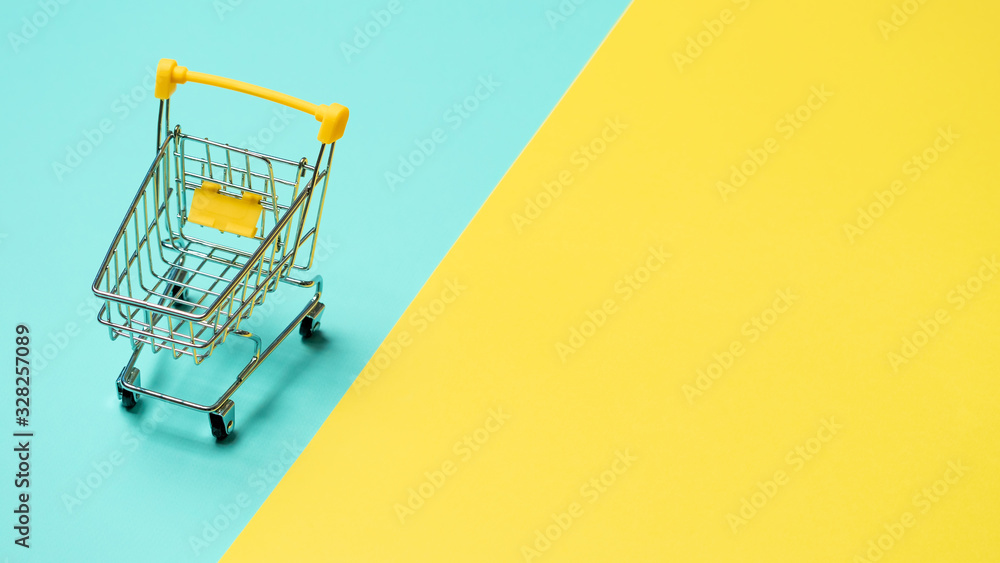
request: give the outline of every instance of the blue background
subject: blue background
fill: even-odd
[[[45,1],[3,3],[0,60],[5,77],[0,99],[3,210],[0,220],[0,256],[7,272],[0,279],[0,357],[13,364],[14,325],[29,324],[33,337],[31,497],[31,551],[13,546],[14,401],[12,372],[0,384],[0,460],[0,555],[12,561],[218,560],[337,403],[397,319],[624,10],[627,1],[584,2],[555,26],[545,16],[559,1],[471,2],[400,2],[402,9],[359,52],[346,56],[343,49],[388,1],[309,3],[258,0],[103,4]],[[133,414],[119,407],[113,384],[130,351],[124,341],[112,341],[94,318],[98,305],[89,288],[124,211],[153,157],[157,107],[149,75],[163,56],[191,69],[239,79],[320,103],[338,102],[351,108],[351,121],[334,157],[315,270],[326,280],[322,337],[305,343],[293,334],[235,395],[237,439],[217,445],[209,432],[207,416],[145,398]],[[289,110],[276,120],[278,105],[191,83],[177,87],[170,116],[189,133],[239,145],[253,138],[264,153],[314,159],[318,122]],[[204,365],[162,354],[140,358],[143,384],[208,402],[218,396],[249,357],[249,345],[231,339]],[[284,285],[274,299],[251,320],[251,328],[270,339],[310,295]],[[438,127],[446,137],[404,183],[390,188],[384,175]],[[445,113],[492,76],[496,90],[461,122]]]

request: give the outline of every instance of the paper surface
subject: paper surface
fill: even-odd
[[[998,79],[995,6],[974,2],[721,2],[715,5],[636,1],[440,265],[309,446],[227,553],[226,561],[313,559],[356,561],[991,561],[997,554],[998,324],[1000,309],[996,172]]]

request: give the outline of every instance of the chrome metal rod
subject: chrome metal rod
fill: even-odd
[[[185,400],[127,382],[124,377],[134,366],[143,345],[138,343],[126,367],[117,380],[119,386],[132,392],[201,412],[214,412],[220,409],[242,385],[257,368],[313,310],[321,298],[323,284],[321,275],[308,280],[295,280],[283,277],[282,281],[305,288],[315,287],[315,292],[307,304],[301,311],[269,345],[261,352],[261,339],[255,334],[241,330],[233,330],[232,334],[252,339],[255,344],[255,352],[249,362],[240,372],[235,380],[216,402],[209,405],[205,405]]]

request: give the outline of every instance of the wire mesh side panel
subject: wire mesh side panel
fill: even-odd
[[[169,258],[160,250],[169,233],[164,231],[162,218],[166,216],[171,192],[171,161],[166,150],[169,137],[158,155],[125,216],[105,265],[97,280],[96,287],[109,297],[100,313],[101,322],[107,325],[113,339],[122,336],[129,338],[133,348],[140,343],[150,344],[155,352],[169,347],[176,358],[186,353],[200,360],[198,350],[210,347],[211,323],[203,321],[198,322],[176,316],[171,313],[180,294],[177,283],[183,283]]]
[[[308,212],[302,216],[302,229],[301,234],[298,238],[292,265],[292,269],[298,271],[306,271],[312,268],[316,252],[316,248],[320,244],[319,231],[329,179],[330,167],[335,146],[335,142],[324,147],[325,152],[315,165],[319,168],[318,173],[312,178],[308,178],[312,187],[312,198],[314,202],[310,204]]]
[[[300,179],[312,177],[312,168],[304,161],[278,159],[192,137],[169,135],[124,220],[94,289],[107,298],[99,320],[109,327],[112,338],[127,336],[134,347],[140,342],[152,346],[154,352],[168,348],[174,356],[191,355],[197,364],[206,357],[261,304],[290,266],[298,241],[288,242],[308,213]],[[186,222],[192,192],[205,180],[218,183],[229,196],[238,197],[243,190],[260,195],[263,208],[255,237],[242,237]]]

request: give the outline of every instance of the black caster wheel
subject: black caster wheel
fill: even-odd
[[[312,336],[314,330],[314,326],[313,319],[309,317],[305,317],[300,324],[299,330],[299,334],[304,338],[308,338]]]
[[[187,272],[177,266],[173,266],[167,273],[166,278],[172,282],[177,283],[169,283],[166,288],[166,295],[169,296],[169,306],[176,307],[180,305],[179,301],[187,301],[187,293],[183,284],[187,276]],[[183,264],[183,259],[177,264],[179,265]]]
[[[304,339],[309,338],[317,331],[319,330],[321,317],[325,308],[325,305],[318,302],[308,316],[304,317],[299,326],[299,333]]]
[[[125,388],[118,384],[117,389],[118,395],[123,407],[128,410],[132,410],[137,404],[139,400],[139,395]],[[126,382],[137,386],[141,385],[140,380],[140,374],[138,369],[133,368],[120,377]]]
[[[174,308],[180,308],[183,306],[183,302],[188,300],[187,290],[183,286],[171,284],[167,289],[167,294],[170,298],[162,300],[167,302],[167,306]]]
[[[232,400],[227,400],[219,410],[218,412],[209,413],[211,429],[213,435],[217,441],[224,441],[234,432],[235,424],[235,406]]]
[[[137,396],[130,391],[126,390],[122,390],[121,395],[121,401],[122,405],[125,409],[130,410],[134,408],[137,404]]]
[[[188,299],[187,292],[183,287],[179,286],[170,286],[170,294],[172,298],[171,306],[179,307],[183,304],[179,302],[187,301]]]

